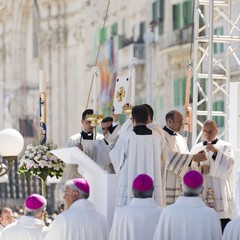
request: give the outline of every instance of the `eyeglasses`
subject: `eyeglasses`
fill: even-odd
[[[216,132],[213,130],[208,130],[210,131],[204,130],[203,129],[203,133],[206,134],[214,134]]]

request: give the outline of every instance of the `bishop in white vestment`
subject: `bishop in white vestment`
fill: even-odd
[[[140,174],[134,179],[133,186],[133,191],[134,197],[127,206],[122,207],[116,209],[112,226],[109,240],[148,240],[152,239],[161,213],[162,209],[158,204],[156,204],[152,196],[154,190],[153,185],[153,181],[148,175],[144,174]]]
[[[227,142],[217,138],[217,134],[218,130],[215,122],[211,120],[207,120],[203,126],[203,134],[205,141],[197,144],[192,148],[191,152],[195,153],[201,150],[205,150],[207,157],[208,161],[200,164],[200,166],[195,165],[197,169],[203,173],[204,177],[204,188],[202,196],[203,200],[208,204],[215,209],[218,215],[221,220],[223,230],[228,221],[232,218],[233,212],[233,200],[232,177],[234,161],[233,156],[233,150],[231,144]],[[209,192],[213,193],[213,198],[209,199]]]
[[[199,172],[193,170],[186,173],[183,178],[183,196],[179,196],[176,202],[164,208],[161,214],[155,234],[153,239],[156,240],[220,240],[222,236],[220,222],[217,213],[212,209],[207,206],[198,195],[199,195],[202,190],[203,182],[203,178]]]
[[[77,240],[81,239],[92,240],[108,240],[109,234],[108,224],[106,218],[101,214],[97,212],[93,204],[87,199],[89,196],[89,186],[86,180],[80,178],[76,178],[78,179],[68,180],[65,186],[64,197],[65,201],[65,205],[67,209],[57,216],[51,224],[49,228],[49,231],[44,240]]]
[[[43,239],[46,234],[48,230],[43,220],[44,212],[46,208],[47,203],[45,198],[37,194],[32,194],[26,199],[25,204],[25,215],[20,217],[20,219],[15,222],[12,223],[5,228],[4,229],[0,238],[2,240],[43,240]]]

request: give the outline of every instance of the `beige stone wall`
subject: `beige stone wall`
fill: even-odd
[[[46,69],[47,77],[47,139],[62,147],[69,136],[81,130],[81,112],[86,108],[92,77],[92,68],[95,64],[98,43],[97,34],[103,24],[107,6],[107,1],[75,0],[42,0],[38,2],[40,18],[37,18],[34,1],[28,0],[11,0],[5,1],[1,0],[0,5],[0,73],[1,96],[0,106],[3,110],[0,119],[0,128],[11,126],[18,129],[19,125],[18,120],[20,116],[27,116],[34,120],[35,127],[38,131],[39,112],[38,95],[38,69]],[[165,1],[165,18],[164,25],[165,33],[161,36],[157,35],[158,25],[155,30],[155,41],[152,58],[153,104],[158,122],[164,124],[165,113],[173,107],[173,79],[177,76],[182,77],[186,75],[186,68],[188,63],[191,35],[191,28],[185,30],[181,40],[178,31],[172,32],[172,10],[171,1]],[[136,40],[139,34],[139,25],[141,21],[146,21],[146,30],[151,19],[150,13],[151,1],[141,0],[129,0],[127,1],[111,1],[105,26],[109,31],[113,23],[118,23],[118,34],[123,33],[123,27],[127,38],[133,36]],[[136,103],[146,101],[146,80],[147,76],[146,59],[142,59],[136,68]],[[131,45],[117,51],[116,60],[118,64],[118,75],[125,75],[129,73],[128,64],[134,47]],[[88,107],[92,107],[93,101],[91,92]],[[35,139],[27,139],[28,142]],[[37,49],[37,39],[39,44]],[[160,103],[163,99],[164,104]]]

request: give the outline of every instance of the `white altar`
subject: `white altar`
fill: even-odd
[[[78,164],[78,171],[88,182],[90,186],[90,195],[89,200],[93,202],[97,210],[107,217],[109,225],[111,228],[115,207],[116,195],[117,191],[118,177],[114,174],[109,174],[99,166],[90,158],[77,147],[73,147],[69,148],[64,148],[53,150],[51,152],[66,163],[69,164]]]

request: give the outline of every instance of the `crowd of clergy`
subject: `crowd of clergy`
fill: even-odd
[[[193,240],[240,240],[240,219],[237,206],[234,202],[233,185],[232,181],[234,162],[233,150],[231,144],[218,138],[218,128],[216,122],[212,120],[206,120],[203,125],[202,130],[203,141],[196,144],[189,150],[184,137],[180,134],[183,126],[183,116],[179,111],[173,110],[165,115],[166,124],[163,128],[154,121],[154,113],[152,107],[147,104],[133,106],[127,120],[121,125],[112,108],[111,117],[104,118],[101,123],[102,134],[96,134],[87,116],[93,114],[93,110],[87,109],[82,114],[82,130],[68,139],[65,147],[78,147],[96,163],[110,174],[118,174],[118,185],[113,222],[109,224],[108,219],[96,210],[95,206],[89,199],[91,192],[87,179],[79,175],[76,167],[68,163],[63,179],[66,179],[64,190],[64,210],[57,215],[49,227],[45,226],[47,201],[42,195],[32,194],[25,200],[25,214],[16,221],[13,221],[11,209],[3,207],[0,212],[0,240],[86,240]]]

